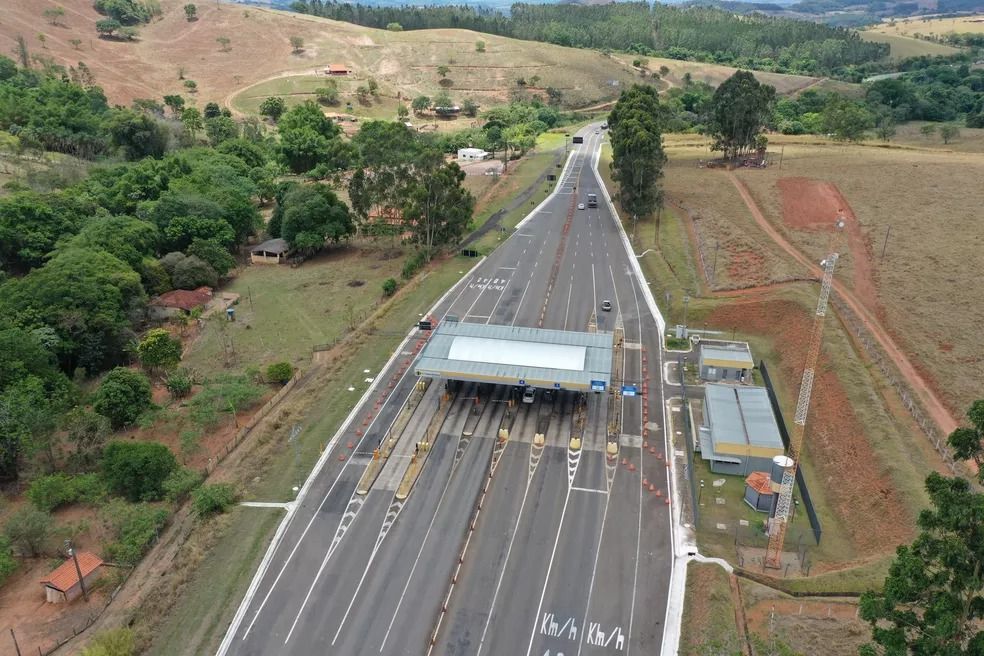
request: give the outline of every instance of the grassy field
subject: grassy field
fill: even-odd
[[[893,19],[868,28],[868,31],[885,34],[915,37],[919,35],[924,37],[929,36],[940,36],[950,33],[984,33],[984,13],[973,16],[966,16],[939,18],[913,18]]]
[[[942,144],[933,144],[933,148],[878,148],[841,145],[821,147],[786,145],[782,171],[774,167],[765,170],[738,172],[771,222],[808,253],[819,260],[827,246],[827,237],[819,232],[785,228],[783,221],[781,200],[775,183],[783,177],[805,177],[834,182],[862,226],[880,307],[875,309],[908,354],[917,362],[956,415],[961,417],[972,400],[980,397],[979,370],[984,357],[984,334],[977,328],[982,320],[975,305],[956,301],[946,290],[973,289],[984,260],[978,211],[984,204],[984,152],[980,130],[966,130],[956,143],[968,149],[964,152],[947,152]]]
[[[740,653],[740,641],[735,625],[735,609],[727,573],[717,565],[692,562],[688,565],[685,601],[679,655],[684,656],[702,656],[706,654],[727,654]]]
[[[890,47],[890,59],[897,60],[924,55],[933,56],[944,56],[961,52],[958,48],[898,34],[879,31],[863,31],[859,32],[863,40],[879,43],[887,43]]]
[[[283,359],[301,367],[309,363],[312,346],[331,342],[342,335],[374,309],[382,298],[381,283],[390,276],[399,279],[408,248],[390,244],[384,237],[376,244],[369,242],[340,246],[307,261],[299,267],[253,265],[242,270],[222,291],[240,294],[234,323],[216,313],[204,321],[207,325],[184,359],[185,365],[200,371],[214,371],[217,366],[239,370],[250,365],[261,366]]]

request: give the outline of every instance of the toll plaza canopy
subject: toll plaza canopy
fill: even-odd
[[[446,320],[435,329],[416,364],[416,375],[477,382],[485,382],[555,389],[605,391],[610,383],[612,359],[613,337],[609,332],[591,333],[469,323]]]

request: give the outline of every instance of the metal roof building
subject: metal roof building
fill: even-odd
[[[712,472],[747,475],[753,471],[769,471],[773,456],[785,454],[785,450],[771,406],[766,388],[708,383],[705,387],[705,396],[703,409],[704,423],[699,429],[700,444],[702,457],[710,462]]]
[[[710,343],[702,342],[700,347],[699,362],[700,377],[704,380],[714,381],[719,380],[727,380],[744,381],[754,367],[753,361],[749,345],[744,342],[728,342]]]
[[[612,360],[613,334],[605,332],[590,333],[458,322],[445,320],[435,329],[416,364],[417,375],[468,381],[517,385],[553,389],[605,391],[610,384]]]

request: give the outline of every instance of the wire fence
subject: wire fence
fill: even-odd
[[[946,436],[942,435],[935,423],[922,408],[910,386],[899,374],[894,363],[885,354],[883,350],[854,312],[839,298],[832,295],[831,299],[844,323],[849,329],[870,359],[897,393],[903,405],[910,413],[915,422],[936,450],[945,464],[953,475],[961,475],[946,442]]]

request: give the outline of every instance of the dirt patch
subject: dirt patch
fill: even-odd
[[[852,656],[857,653],[858,647],[870,640],[870,628],[857,617],[857,604],[850,601],[832,600],[812,600],[768,599],[752,604],[746,611],[749,630],[770,644],[772,635],[793,649],[796,653],[811,654],[824,654],[828,656]]]
[[[361,287],[365,285],[365,281],[358,279],[352,279],[347,282],[347,286],[354,288]]]
[[[868,441],[861,423],[854,411],[842,384],[825,355],[820,355],[808,423],[805,448],[808,467],[812,468],[823,485],[832,510],[851,542],[859,552],[867,555],[889,551],[912,537],[912,516]],[[750,296],[714,310],[707,318],[709,324],[726,326],[739,325],[747,332],[767,336],[774,345],[778,356],[778,366],[774,368],[786,390],[798,390],[811,330],[812,317],[804,307],[792,301],[760,299]]]
[[[866,307],[882,319],[883,315],[879,304],[871,253],[871,248],[852,209],[835,184],[830,182],[798,177],[778,179],[777,185],[781,195],[784,225],[795,230],[834,232],[834,220],[839,216],[846,220],[845,228],[853,266],[853,286],[855,294]]]
[[[760,251],[736,247],[731,244],[726,245],[730,255],[727,267],[728,275],[731,280],[740,281],[742,285],[760,285],[769,281],[769,276],[765,258]]]

